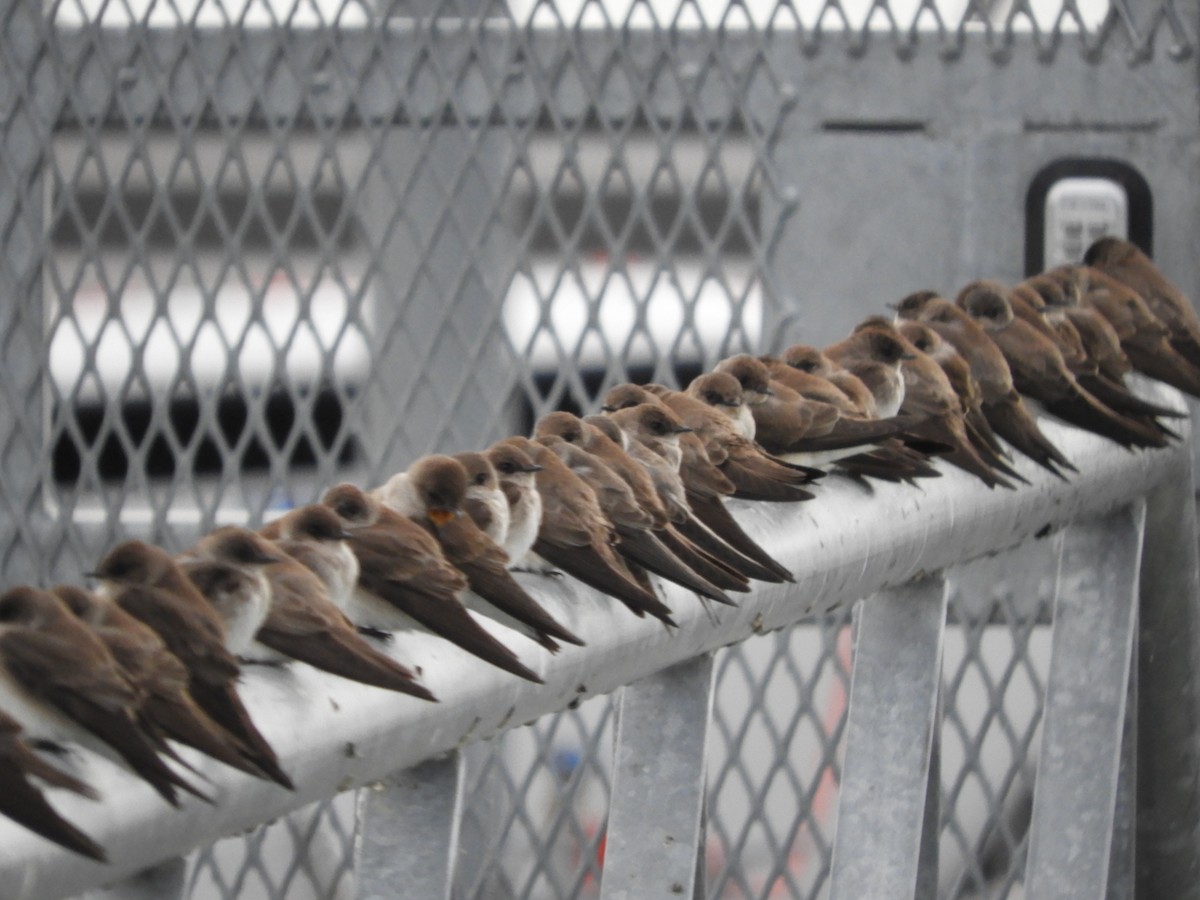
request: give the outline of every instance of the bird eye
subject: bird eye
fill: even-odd
[[[706,401],[711,404],[720,402],[720,396],[716,392],[712,391],[706,391],[704,396]]]
[[[474,481],[475,485],[484,485],[486,482],[486,474],[482,472],[476,475]]]

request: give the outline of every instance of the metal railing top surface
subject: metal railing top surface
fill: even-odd
[[[107,848],[113,863],[105,867],[74,857],[6,821],[0,821],[0,881],[9,897],[49,900],[113,881],[218,838],[270,820],[313,801],[353,787],[366,786],[388,774],[625,685],[684,660],[796,622],[921,575],[1050,534],[1053,529],[1132,501],[1190,464],[1190,432],[1166,450],[1131,452],[1075,429],[1044,420],[1047,434],[1081,470],[1066,483],[1024,462],[1017,465],[1031,484],[1014,491],[990,491],[971,477],[952,469],[918,487],[883,484],[868,490],[848,480],[828,478],[815,501],[801,504],[733,504],[746,531],[796,574],[796,585],[760,585],[735,607],[707,608],[681,588],[662,586],[681,628],[671,632],[654,620],[636,619],[616,602],[571,580],[522,576],[524,584],[562,623],[589,641],[586,649],[569,648],[554,657],[515,636],[508,641],[546,682],[542,687],[501,674],[433,636],[397,635],[392,648],[402,660],[422,667],[424,681],[442,702],[429,704],[327,676],[302,665],[248,673],[241,690],[248,706],[299,788],[294,794],[188,755],[211,781],[212,807],[189,799],[181,812],[168,808],[145,786],[104,762],[78,758],[82,774],[103,796],[101,803],[55,797],[57,807]],[[1158,388],[1159,399],[1180,403],[1172,391]]]

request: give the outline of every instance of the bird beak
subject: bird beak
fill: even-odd
[[[96,571],[87,571],[82,573],[84,578],[92,579],[97,580],[101,580],[102,577],[100,573]]]
[[[345,529],[341,529],[334,535],[336,539],[341,540],[350,540],[353,536],[352,532]]]
[[[522,468],[521,471],[531,473],[542,471],[545,468],[536,464],[532,464]]]
[[[437,526],[441,527],[456,518],[458,514],[454,511],[445,509],[430,509],[428,512],[428,518]]]
[[[675,433],[678,434],[690,433],[695,432],[693,428],[686,426],[680,426],[675,429]]]
[[[774,396],[775,392],[770,387],[766,387],[760,392],[767,397]]]
[[[604,405],[600,407],[602,412],[612,412],[616,411],[616,407],[609,405]]]
[[[918,358],[916,354],[910,353],[905,353],[900,356],[900,360],[913,360]]]

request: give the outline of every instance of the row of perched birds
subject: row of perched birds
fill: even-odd
[[[567,573],[642,615],[677,624],[649,577],[651,573],[721,604],[758,581],[789,582],[794,576],[745,533],[723,503],[729,497],[766,501],[807,501],[827,468],[856,479],[910,482],[940,474],[931,460],[941,458],[998,489],[1026,480],[1013,465],[1014,450],[1064,479],[1076,468],[1042,432],[1026,401],[1128,448],[1161,446],[1175,436],[1168,422],[1179,413],[1135,396],[1123,381],[1135,369],[1200,398],[1200,322],[1186,299],[1133,244],[1106,237],[1090,248],[1083,264],[1056,268],[1012,288],[990,280],[968,284],[952,302],[926,290],[900,300],[894,319],[871,317],[844,340],[822,350],[797,344],[777,357],[732,356],[679,392],[659,385],[618,385],[603,397],[603,415],[581,418],[559,411],[539,419],[532,437],[508,437],[482,452],[427,456],[371,492],[347,483],[330,488],[318,503],[289,511],[257,532],[235,526],[220,527],[178,557],[140,540],[118,544],[90,574],[97,587],[12,588],[0,597],[0,811],[53,842],[100,861],[103,849],[55,811],[35,782],[94,797],[89,787],[34,750],[76,743],[118,761],[175,806],[182,791],[208,801],[201,774],[176,749],[183,744],[250,775],[292,788],[291,780],[240,700],[237,687],[243,663],[296,660],[345,678],[433,702],[415,666],[404,665],[383,649],[393,630],[417,628],[438,635],[495,667],[537,683],[541,678],[475,616],[497,620],[553,653],[585,642],[530,596],[512,572]]]

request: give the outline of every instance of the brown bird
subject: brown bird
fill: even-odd
[[[251,762],[273,781],[290,790],[295,786],[279,765],[277,755],[252,721],[235,688],[241,670],[236,658],[226,646],[225,627],[219,615],[189,581],[174,559],[165,550],[133,539],[115,546],[89,576],[98,580],[100,593],[155,631],[168,648],[189,670],[189,694],[208,716],[242,743]]]
[[[277,657],[257,642],[256,638],[270,611],[271,595],[265,572],[267,565],[283,560],[284,554],[266,539],[246,528],[231,525],[219,528],[202,538],[192,549],[178,557],[180,568],[220,617],[225,627],[225,643],[230,652],[247,661],[276,661]]]
[[[1123,350],[1131,363],[1137,370],[1194,396],[1200,397],[1200,369],[1179,353],[1171,343],[1169,330],[1154,314],[1139,295],[1122,283],[1091,267],[1074,266],[1053,270],[1048,274],[1057,278],[1075,294],[1079,294],[1081,307],[1098,311],[1117,333]]]
[[[1156,447],[1165,445],[1165,439],[1158,433],[1140,423],[1113,411],[1079,385],[1067,367],[1055,344],[1014,316],[1007,295],[1007,289],[997,282],[977,281],[964,287],[956,301],[985,331],[1000,349],[1009,365],[1015,386],[1021,393],[1040,401],[1047,410],[1070,423],[1105,437],[1124,446]]]
[[[459,597],[468,587],[467,578],[446,559],[436,539],[411,519],[389,508],[354,485],[345,482],[328,489],[320,501],[338,514],[349,536],[347,543],[358,559],[360,569],[359,582],[351,602],[350,617],[356,624],[388,629],[427,630],[499,668],[539,684],[543,679],[522,663],[514,653],[474,620]]]
[[[1200,366],[1200,319],[1185,295],[1163,275],[1146,254],[1130,241],[1106,235],[1093,243],[1084,255],[1084,263],[1097,269],[1125,285],[1138,294],[1145,302],[1151,311],[1168,329],[1170,344],[1193,365]]]
[[[552,450],[569,468],[593,489],[602,510],[621,538],[613,547],[625,560],[628,568],[640,567],[708,598],[727,605],[734,605],[732,600],[718,587],[693,571],[663,543],[656,532],[666,532],[665,524],[656,529],[654,517],[638,503],[638,498],[628,484],[599,458],[557,435],[547,432],[537,435],[537,441]],[[738,586],[744,589],[744,580]]]
[[[262,528],[259,533],[290,557],[301,563],[320,579],[329,600],[340,610],[345,612],[358,582],[359,568],[357,559],[346,543],[349,536],[335,512],[320,504],[309,504],[290,511]]]
[[[748,577],[770,582],[793,581],[791,574],[750,538],[724,506],[723,499],[736,493],[736,487],[714,460],[693,424],[685,421],[695,431],[680,435],[681,458],[680,477],[683,483],[686,511],[674,503],[669,511],[663,506],[674,528],[709,555]],[[629,438],[608,416],[589,416],[584,421],[608,437],[611,443],[627,451]],[[644,402],[651,402],[656,397],[684,420],[684,414],[671,405],[673,398],[686,396],[664,388],[662,395],[646,393]],[[724,417],[708,410],[729,434],[736,434]],[[714,448],[722,463],[728,461],[728,453]],[[651,489],[657,490],[651,478]],[[736,441],[746,443],[738,435]],[[731,379],[739,392],[741,388]]]
[[[225,764],[256,777],[269,777],[250,760],[250,751],[199,707],[189,693],[189,673],[183,663],[168,650],[166,644],[155,631],[119,607],[110,599],[72,585],[58,585],[51,590],[105,645],[131,684],[143,694],[144,700],[138,711],[139,723],[145,731],[183,743]],[[141,591],[145,588],[127,587],[126,592]]]
[[[104,644],[51,593],[22,585],[0,595],[0,708],[8,713],[36,740],[76,742],[116,762],[151,785],[171,806],[179,806],[178,789],[212,802],[164,763],[154,739],[140,729],[138,711],[144,697],[126,678]]]
[[[979,324],[954,304],[930,291],[920,291],[909,295],[897,304],[898,319],[919,321],[951,343],[967,361],[982,393],[983,411],[994,431],[1017,450],[1060,478],[1065,478],[1060,469],[1077,470],[1043,434],[1014,386],[1012,374],[1004,355]]]
[[[1069,369],[1083,387],[1108,407],[1141,423],[1167,437],[1178,438],[1177,434],[1158,422],[1156,417],[1178,418],[1185,414],[1145,400],[1130,391],[1122,378],[1132,367],[1112,326],[1094,309],[1077,305],[1069,306],[1066,294],[1055,280],[1047,276],[1040,276],[1024,284],[1028,303],[1052,330],[1052,336],[1063,355]]]
[[[896,359],[904,386],[900,410],[909,420],[908,433],[946,446],[948,450],[941,457],[978,478],[990,488],[1001,487],[1012,488],[1012,484],[998,474],[973,445],[969,436],[962,404],[941,366],[908,341],[891,322],[868,322],[867,327],[858,330],[839,345],[841,349],[830,357],[845,363],[848,358],[855,366],[861,358],[888,367]]]
[[[971,441],[989,464],[1012,477],[1020,479],[1020,475],[999,466],[1008,459],[1006,450],[992,430],[983,411],[983,397],[981,389],[971,373],[970,365],[954,347],[936,332],[919,322],[902,319],[898,325],[901,334],[919,350],[927,355],[941,367],[961,403]]]
[[[684,483],[688,515],[676,526],[663,503],[648,470],[627,452],[628,438],[616,423],[602,415],[584,420],[565,412],[556,412],[543,417],[537,424],[537,433],[555,435],[595,456],[621,479],[631,491],[637,506],[651,517],[651,525],[656,535],[683,564],[714,585],[727,590],[748,591],[748,578],[763,569],[723,542],[691,515],[688,476],[699,470],[698,478],[717,479],[724,492],[731,494],[734,488],[709,461],[701,443],[692,433],[681,434],[682,459],[680,476]],[[699,543],[684,534],[680,526],[697,535]],[[768,572],[769,581],[776,577]]]
[[[583,641],[554,618],[508,572],[509,556],[463,510],[466,501],[467,472],[461,463],[449,456],[431,455],[417,460],[407,471],[394,476],[374,494],[387,506],[418,523],[437,539],[448,562],[466,576],[471,592],[464,598],[468,606],[525,635],[554,654],[560,650],[559,640],[582,647]]]
[[[509,505],[501,488],[498,474],[493,464],[484,453],[464,452],[452,457],[463,466],[466,476],[466,493],[462,509],[482,531],[495,543],[503,548],[506,540],[511,518]],[[515,562],[509,557],[509,569]]]
[[[542,504],[536,481],[536,475],[542,468],[518,447],[499,441],[484,453],[497,473],[498,486],[508,504],[508,528],[502,541],[498,541],[509,556],[511,568],[518,569],[523,566],[538,536],[542,519]]]
[[[523,437],[511,437],[499,443],[518,448],[542,469],[534,474],[542,506],[542,518],[533,551],[550,565],[619,600],[639,617],[649,613],[670,626],[676,626],[669,607],[636,581],[612,546],[619,540],[612,524],[605,517],[593,490],[549,449]]]
[[[821,350],[810,345],[794,344],[785,349],[780,359],[788,368],[824,379],[843,393],[851,402],[857,412],[864,417],[870,419],[879,418],[879,412],[872,393],[863,381],[843,368],[834,364]]]
[[[102,863],[108,862],[104,849],[82,831],[62,817],[49,803],[31,779],[36,778],[48,785],[71,791],[90,799],[97,799],[96,792],[84,783],[49,764],[22,741],[20,724],[0,709],[0,813],[35,833],[69,850]]]

